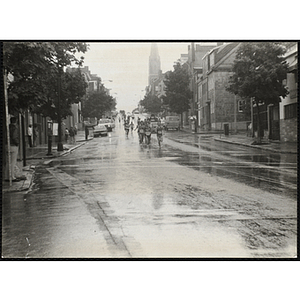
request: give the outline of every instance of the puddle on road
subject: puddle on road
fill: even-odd
[[[297,197],[297,176],[292,173],[285,173],[276,168],[282,165],[280,155],[276,154],[242,154],[244,155],[239,154],[239,160],[222,160],[220,156],[216,157],[202,153],[191,153],[169,147],[168,150],[163,153],[164,159],[181,165],[190,167],[198,171],[201,171],[212,175],[234,180],[252,187],[263,189],[269,192],[279,194],[286,195],[295,198]],[[234,153],[226,153],[225,157],[228,156],[234,156]],[[154,152],[154,157],[157,157]]]
[[[281,154],[271,153],[257,153],[257,150],[254,154],[241,153],[241,149],[228,151],[228,145],[222,145],[218,150],[218,154],[214,156],[214,152],[202,151],[198,153],[187,152],[177,149],[165,144],[160,148],[154,142],[150,145],[137,145],[137,148],[129,153],[121,152],[121,157],[119,152],[105,151],[100,154],[81,158],[54,160],[50,163],[50,168],[59,165],[63,167],[68,167],[68,172],[72,173],[76,172],[70,167],[73,166],[76,171],[76,165],[88,164],[93,164],[97,161],[105,162],[120,161],[124,164],[130,164],[134,165],[143,161],[159,158],[172,162],[182,166],[186,166],[198,171],[204,172],[214,176],[218,176],[236,181],[257,188],[263,189],[269,192],[290,196],[294,198],[297,196],[297,176],[293,173],[285,173],[280,171],[278,167],[291,168],[295,168],[294,164],[287,165],[281,161]],[[211,141],[205,144],[201,144],[202,149],[211,148]],[[138,157],[132,158],[138,153]],[[217,145],[213,142],[213,146]],[[291,163],[294,160],[290,159]]]

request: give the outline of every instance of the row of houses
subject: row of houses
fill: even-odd
[[[254,135],[257,129],[256,108],[250,100],[250,111],[245,105],[245,100],[228,92],[226,89],[229,80],[232,75],[232,68],[240,42],[219,44],[211,49],[209,49],[203,56],[203,52],[207,50],[207,46],[203,45],[195,45],[192,43],[188,50],[188,59],[187,63],[192,76],[191,85],[193,93],[193,98],[191,102],[191,110],[188,115],[196,115],[198,130],[223,130],[224,124],[228,124],[232,132],[245,131],[249,129],[249,125],[252,124],[251,134]],[[297,63],[298,55],[297,42],[291,45],[286,54],[286,59],[289,64],[289,68],[285,84],[289,90],[288,96],[282,99],[278,105],[268,105],[262,104],[259,110],[261,115],[262,125],[262,133],[267,139],[295,142],[297,141],[297,102],[298,65]]]
[[[236,41],[231,43],[192,43],[188,47],[188,53],[181,55],[179,62],[188,69],[191,79],[190,84],[190,88],[193,94],[190,104],[190,109],[183,114],[184,123],[192,125],[190,120],[196,119],[195,130],[199,131],[224,130],[225,123],[233,133],[250,130],[252,131],[248,133],[254,136],[257,130],[256,111],[255,105],[250,105],[250,110],[246,105],[246,100],[234,95],[226,90],[230,76],[233,74],[232,70],[237,50],[240,44]],[[284,83],[289,88],[289,95],[281,100],[277,106],[273,105],[268,106],[264,105],[259,109],[262,122],[261,127],[262,133],[267,139],[295,142],[297,141],[297,112],[298,98],[297,94],[298,72],[298,54],[297,43],[290,43],[290,46],[285,56],[289,66],[287,77]],[[165,75],[161,71],[156,73],[156,78],[153,74],[146,91],[161,97],[164,93],[164,82]],[[252,104],[253,100],[248,102]]]

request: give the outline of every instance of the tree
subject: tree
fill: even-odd
[[[8,92],[9,98],[9,108],[11,112],[19,112],[25,109],[36,109],[40,111],[44,107],[43,115],[52,115],[55,108],[56,118],[58,122],[58,150],[63,150],[62,144],[61,127],[62,116],[64,116],[64,107],[68,111],[72,102],[83,93],[81,91],[77,96],[74,93],[76,89],[78,93],[78,88],[72,86],[72,80],[77,80],[72,75],[73,79],[68,75],[64,75],[64,68],[73,64],[80,66],[83,62],[83,57],[78,58],[74,55],[79,52],[85,53],[87,50],[87,44],[79,42],[14,42],[10,43],[4,43],[3,51],[4,55],[4,69],[14,76],[14,80],[9,86]]]
[[[155,114],[160,112],[162,107],[162,102],[158,97],[154,95],[149,94],[145,96],[143,100],[140,101],[140,104],[145,108],[147,112]]]
[[[192,93],[189,88],[190,78],[189,74],[187,69],[182,66],[178,61],[174,66],[174,70],[167,73],[164,81],[166,94],[167,95],[163,96],[164,105],[168,105],[171,111],[176,113],[181,114],[186,111],[190,108],[190,100],[192,96]]]
[[[45,94],[48,72],[50,66],[49,61],[45,59],[45,54],[44,47],[41,47],[40,43],[28,42],[5,42],[3,45],[3,65],[8,74],[13,75],[13,81],[9,84],[8,91],[9,102],[8,104],[10,113],[15,113],[20,112],[25,109],[31,109],[37,105],[41,104],[46,99]]]
[[[280,97],[284,97],[289,93],[283,84],[283,80],[286,78],[287,70],[287,64],[283,56],[286,50],[286,49],[282,44],[275,42],[260,42],[254,43],[242,43],[237,51],[233,67],[233,75],[230,80],[227,90],[244,98],[254,99],[257,109],[257,118],[258,138],[257,142],[261,144],[261,123],[259,113],[259,104],[263,103],[267,105],[270,104],[278,104],[280,101]]]
[[[76,72],[68,73],[70,72],[65,72],[61,74],[60,87],[61,85],[60,98],[60,114],[62,119],[67,117],[68,115],[72,115],[71,108],[71,104],[78,103],[83,97],[86,93],[87,84],[84,79],[83,75],[81,74],[80,69],[77,69]],[[52,87],[48,90],[47,99],[43,103],[37,106],[33,110],[33,112],[38,113],[46,117],[46,116],[50,117],[53,121],[58,121],[58,92],[58,88],[57,75],[49,78],[48,84]]]
[[[103,89],[99,91],[89,93],[87,98],[83,103],[82,113],[85,118],[89,117],[91,118],[95,118],[99,119],[107,112],[115,109],[116,105],[116,99],[111,96]]]

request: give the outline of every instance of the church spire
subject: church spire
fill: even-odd
[[[158,58],[159,60],[159,57],[157,43],[153,43],[152,42],[151,47],[150,57],[154,58]]]
[[[161,72],[161,66],[160,59],[158,51],[158,47],[156,43],[152,43],[151,46],[151,50],[149,58],[149,86],[153,80],[159,78],[159,76]]]

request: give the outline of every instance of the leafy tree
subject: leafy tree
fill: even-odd
[[[47,88],[47,80],[46,80],[50,66],[49,62],[45,58],[45,52],[43,47],[41,47],[40,43],[28,42],[5,42],[3,45],[3,62],[4,70],[13,76],[13,81],[9,85],[8,91],[9,101],[9,109],[10,113],[19,112],[25,109],[31,109],[35,106],[41,104],[46,99],[45,95],[45,91]]]
[[[233,67],[233,75],[229,82],[227,90],[244,98],[253,98],[256,104],[257,110],[258,143],[261,143],[261,123],[259,115],[259,103],[272,104],[278,104],[280,100],[280,97],[284,97],[289,93],[282,82],[286,78],[287,70],[287,64],[283,56],[286,50],[286,49],[282,44],[275,42],[260,42],[254,43],[242,43],[237,51]]]
[[[154,95],[149,94],[145,96],[143,100],[140,101],[140,104],[145,108],[147,112],[155,114],[160,112],[162,107],[162,102],[158,97]]]
[[[116,105],[116,100],[110,95],[105,92],[105,90],[101,89],[102,90],[90,93],[89,93],[87,98],[83,103],[82,113],[85,118],[89,117],[91,118],[95,118],[99,119],[107,112],[115,109]]]
[[[70,89],[70,83],[76,78],[71,79],[69,75],[64,75],[64,68],[72,64],[81,65],[83,61],[83,57],[78,58],[74,55],[79,52],[85,53],[87,50],[87,44],[79,42],[10,42],[4,43],[3,50],[4,57],[3,62],[5,71],[13,75],[14,80],[9,86],[8,92],[9,98],[9,108],[11,112],[16,111],[18,112],[24,109],[35,109],[40,110],[44,108],[43,115],[53,115],[53,108],[56,108],[56,118],[58,122],[58,149],[63,151],[61,143],[62,138],[61,133],[61,122],[62,118],[65,114],[64,108],[69,109],[72,101],[76,101],[76,97],[80,97],[81,92],[75,96],[74,92],[77,87],[73,88],[69,91],[65,93],[65,89]]]
[[[60,112],[61,118],[65,118],[69,115],[72,115],[71,108],[71,104],[76,103],[80,101],[86,93],[87,85],[82,74],[79,69],[72,73],[66,72],[62,73],[60,80],[60,84],[61,88],[60,93]],[[50,117],[53,120],[58,121],[58,91],[58,79],[56,75],[50,78],[49,79],[48,83],[52,88],[48,90],[47,100],[33,109],[33,111],[42,115]]]
[[[190,100],[192,96],[192,93],[189,88],[190,79],[187,68],[184,68],[179,62],[174,66],[174,70],[167,73],[164,81],[166,94],[167,95],[163,96],[164,105],[168,105],[171,111],[176,113],[181,114],[186,111],[190,108]]]

